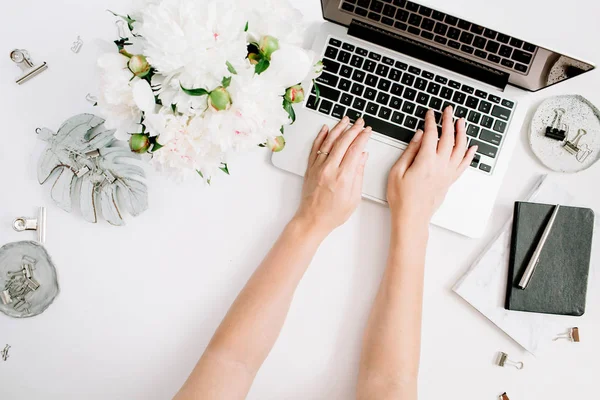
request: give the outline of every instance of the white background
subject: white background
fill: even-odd
[[[0,18],[0,194],[0,244],[35,238],[35,233],[13,233],[11,223],[16,216],[35,215],[38,205],[48,206],[48,249],[57,266],[62,293],[43,315],[27,320],[16,320],[0,315],[0,348],[12,344],[9,361],[0,363],[0,399],[170,399],[185,380],[235,296],[293,214],[298,203],[301,179],[272,168],[266,152],[259,152],[230,165],[232,176],[214,179],[212,187],[204,187],[199,180],[177,185],[157,176],[150,177],[150,210],[121,229],[102,223],[92,225],[55,207],[49,197],[49,184],[42,188],[36,181],[36,164],[43,145],[36,140],[35,128],[45,126],[55,130],[67,118],[82,112],[94,112],[84,96],[97,90],[96,59],[115,37],[114,19],[105,9],[128,13],[128,3],[115,0],[74,1],[23,0],[3,2]],[[591,283],[587,315],[570,323],[581,327],[582,344],[556,343],[549,353],[534,359],[451,291],[452,286],[511,214],[513,202],[523,196],[541,173],[546,172],[526,146],[525,127],[484,240],[469,240],[433,226],[428,251],[420,392],[422,399],[492,400],[506,390],[512,399],[597,399],[600,349],[600,286],[597,277]],[[389,232],[389,210],[365,200],[351,220],[324,242],[299,288],[282,334],[251,389],[250,399],[349,399],[353,397],[363,328],[385,264]],[[430,4],[537,44],[545,45],[600,64],[600,7],[595,0],[533,1],[429,0]],[[558,177],[587,206],[600,209],[599,164],[586,172]],[[575,80],[532,95],[536,103],[549,95],[579,93],[600,106],[599,69]],[[36,62],[47,61],[50,69],[21,87],[13,82],[20,72],[7,57],[12,48],[26,48]],[[496,368],[491,361],[500,349],[527,363],[524,371]],[[310,21],[321,21],[319,0],[294,1]],[[78,55],[71,52],[70,46],[79,34],[86,44]]]

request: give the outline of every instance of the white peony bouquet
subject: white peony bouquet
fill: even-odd
[[[301,48],[305,30],[301,14],[285,0],[144,0],[138,11],[126,16],[116,15],[125,20],[130,31],[115,41],[118,51],[103,55],[98,62],[101,72],[101,85],[98,104],[109,128],[115,129],[118,139],[128,139],[132,152],[152,154],[152,163],[160,170],[182,177],[197,173],[208,181],[219,170],[229,173],[227,164],[233,154],[261,146],[280,152],[286,143],[283,137],[284,128],[295,121],[294,104],[303,102],[305,94],[301,83],[317,77],[324,67],[311,52]]]

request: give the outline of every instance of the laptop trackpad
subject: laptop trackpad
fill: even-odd
[[[380,141],[372,137],[367,146],[369,153],[369,159],[366,167],[363,188],[363,193],[368,196],[382,201],[386,201],[387,185],[387,180],[391,169],[403,152],[403,150]]]

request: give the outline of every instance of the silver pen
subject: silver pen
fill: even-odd
[[[556,205],[553,213],[550,220],[547,225],[543,234],[531,259],[528,265],[518,286],[524,290],[529,284],[534,273],[538,263],[546,242],[551,232],[560,208],[560,205]]]

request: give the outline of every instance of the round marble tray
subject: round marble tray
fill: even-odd
[[[537,157],[544,165],[553,170],[559,172],[575,173],[590,168],[600,157],[600,111],[584,97],[577,95],[563,95],[549,98],[542,102],[536,111],[531,122],[529,139],[532,150]],[[555,115],[554,110],[563,108],[566,112],[561,123],[567,124],[569,128],[567,140],[573,140],[577,135],[579,129],[585,129],[588,133],[579,141],[580,148],[589,149],[591,152],[583,162],[578,161],[577,157],[567,151],[564,147],[565,143],[545,137],[546,127],[552,125]],[[583,151],[578,154],[580,159],[585,155]]]
[[[59,292],[56,270],[49,255],[43,246],[36,242],[28,241],[22,241],[8,244],[0,248],[0,294],[7,289],[7,285],[13,284],[11,291],[14,293],[25,284],[25,275],[23,271],[23,264],[31,264],[30,273],[32,281],[31,285],[39,285],[36,290],[27,292],[23,297],[26,302],[17,307],[19,299],[14,296],[11,303],[5,305],[0,297],[0,312],[15,318],[26,318],[35,316],[40,314],[50,306]],[[16,277],[16,281],[11,281],[11,277]]]

